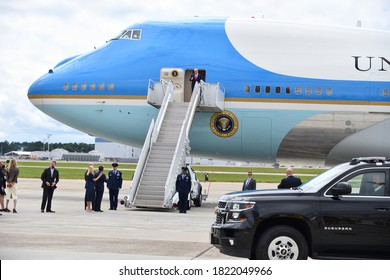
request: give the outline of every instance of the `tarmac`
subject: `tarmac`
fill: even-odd
[[[109,210],[108,191],[105,190],[102,205],[103,212],[85,212],[84,207],[84,180],[60,180],[58,187],[55,191],[52,204],[52,209],[55,213],[41,213],[40,208],[42,192],[40,179],[26,179],[20,178],[18,184],[18,190],[17,213],[3,213],[0,217],[0,233],[1,237],[0,260],[195,260],[209,260],[238,259],[220,253],[210,242],[209,235],[211,226],[215,220],[215,207],[219,199],[223,194],[241,190],[242,183],[211,183],[208,197],[201,207],[193,207],[184,215],[175,210],[156,210],[136,208],[127,208],[120,205],[116,211]],[[124,181],[119,197],[123,198],[129,191],[131,181]],[[276,188],[275,184],[265,184],[257,183],[257,189]],[[14,201],[10,201],[8,208],[12,211]],[[204,190],[209,187],[208,183],[202,183]]]

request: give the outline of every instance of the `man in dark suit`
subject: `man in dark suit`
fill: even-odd
[[[252,177],[252,172],[248,172],[248,177],[243,183],[242,191],[252,190],[256,190],[256,179],[255,181]]]
[[[189,175],[188,174],[188,168],[186,167],[182,167],[182,173],[177,176],[176,183],[176,192],[178,192],[179,196],[179,200],[178,204],[180,213],[186,213],[189,203],[188,196],[191,190],[191,179]]]
[[[296,177],[293,176],[293,169],[289,167],[286,171],[286,178],[282,179],[280,184],[278,185],[278,189],[288,189],[300,186],[302,183],[300,178]]]
[[[99,171],[94,174],[95,180],[94,178],[95,184],[95,200],[93,204],[93,210],[96,212],[103,212],[101,209],[101,204],[104,192],[104,183],[107,183],[107,179],[105,174],[103,173],[104,169],[104,166],[99,166]]]
[[[59,182],[59,173],[57,169],[55,168],[56,164],[56,161],[51,161],[50,166],[50,167],[44,170],[41,176],[42,183],[43,193],[41,208],[41,210],[42,214],[45,210],[46,207],[46,212],[51,213],[56,213],[51,208],[52,199],[54,191],[57,187],[57,183]]]
[[[109,210],[117,210],[118,203],[118,199],[119,191],[122,187],[122,180],[123,182],[122,173],[118,170],[117,169],[118,165],[115,161],[112,165],[113,169],[109,172],[108,176],[107,187],[109,190],[109,194],[110,206]]]
[[[191,74],[190,81],[192,82],[191,87],[192,91],[191,91],[192,93],[196,82],[201,82],[199,81],[203,80],[203,76],[199,73],[198,69],[195,68],[193,71],[193,74]]]

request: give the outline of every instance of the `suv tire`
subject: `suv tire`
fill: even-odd
[[[297,230],[290,226],[275,226],[266,230],[260,237],[257,243],[255,250],[255,255],[256,259],[267,260],[300,260],[307,259],[308,255],[308,248],[306,240],[302,234]]]
[[[199,187],[198,194],[194,200],[194,204],[196,207],[200,207],[202,204],[202,188],[200,188]]]

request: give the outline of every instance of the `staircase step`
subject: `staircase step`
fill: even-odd
[[[172,153],[173,154],[175,150],[176,145],[172,145],[172,143],[165,142],[159,143],[161,142],[158,142],[154,144],[151,151],[167,151]]]
[[[170,164],[163,165],[159,164],[152,163],[148,163],[145,169],[145,170],[150,168],[151,169],[156,170],[163,169],[161,170],[166,170],[168,169],[169,171],[170,165]]]
[[[149,201],[160,201],[161,204],[164,200],[164,193],[159,195],[151,193],[149,194],[142,194],[138,193],[137,198],[137,199]]]
[[[145,166],[144,171],[145,172],[157,172],[162,169],[162,170],[166,170],[170,168],[171,162],[172,161],[164,162],[164,163],[153,160],[153,161],[150,165],[149,163]]]
[[[163,206],[163,200],[161,201],[154,201],[140,200],[136,200],[134,205],[137,207],[157,208],[162,208]]]
[[[169,164],[170,165],[172,161],[171,159],[149,159],[148,164],[151,163],[154,165],[155,164],[164,165],[164,166]]]
[[[165,193],[165,192],[164,188],[160,188],[160,190],[155,189],[147,190],[139,190],[138,194],[140,195],[149,196],[147,195],[152,195],[160,197],[164,197]]]
[[[169,155],[173,155],[175,148],[176,147],[169,147],[166,149],[159,149],[155,148],[157,149],[152,149],[150,153],[150,155],[157,155],[155,156],[162,155],[166,156]]]
[[[174,136],[176,137],[176,142],[178,137],[180,134],[180,130],[182,129],[178,130],[175,130],[163,128],[160,131],[159,137],[162,136],[167,136],[165,137]]]
[[[149,169],[144,171],[144,177],[141,182],[157,182],[161,185],[164,185],[167,178],[167,174],[159,173],[158,171],[154,171],[157,169]]]
[[[149,189],[154,188],[162,188],[165,186],[166,178],[159,178],[152,176],[144,178],[141,181],[141,183],[144,187]]]

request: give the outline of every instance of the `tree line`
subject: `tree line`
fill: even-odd
[[[49,144],[41,141],[33,142],[12,142],[4,141],[0,143],[0,155],[4,155],[6,153],[13,151],[21,151],[19,150],[28,151],[47,151],[51,151],[55,149],[61,148],[66,150],[70,152],[82,152],[87,153],[94,149],[95,144],[79,143],[51,143]]]

